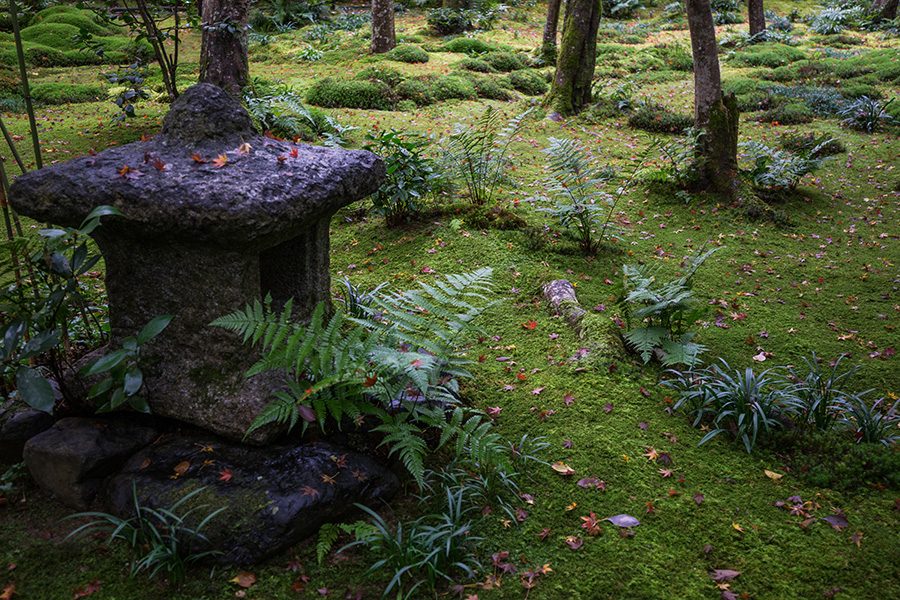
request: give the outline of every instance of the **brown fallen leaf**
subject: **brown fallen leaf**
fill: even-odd
[[[552,469],[561,475],[566,476],[570,476],[574,474],[575,470],[562,461],[558,461],[551,464]]]
[[[182,461],[173,467],[173,475],[170,476],[171,479],[177,479],[185,474],[190,469],[191,463],[188,461]]]
[[[256,574],[249,572],[239,572],[235,577],[229,580],[229,582],[234,583],[241,587],[246,589],[252,587],[256,582]]]
[[[777,481],[781,479],[784,475],[779,473],[768,470],[764,470],[764,474],[770,479],[774,481]]]
[[[12,583],[8,583],[3,589],[2,593],[0,593],[0,600],[11,600],[15,594],[16,586]]]
[[[84,586],[80,588],[76,589],[73,595],[73,600],[78,600],[92,595],[100,590],[101,584],[100,580],[93,580],[93,581]]]

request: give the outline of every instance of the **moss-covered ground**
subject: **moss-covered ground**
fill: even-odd
[[[541,240],[534,230],[481,230],[450,213],[398,229],[387,229],[380,218],[347,211],[334,218],[332,236],[332,273],[366,286],[388,281],[402,288],[439,275],[492,266],[500,299],[484,321],[488,336],[470,349],[475,377],[464,385],[465,396],[477,407],[503,407],[496,424],[506,437],[546,436],[551,445],[548,460],[564,460],[577,474],[564,478],[548,467],[534,470],[522,486],[535,499],[522,523],[509,523],[501,512],[488,516],[482,548],[488,574],[491,553],[507,550],[520,572],[550,565],[531,591],[515,575],[506,575],[491,590],[468,586],[463,593],[485,598],[719,598],[722,592],[708,575],[712,569],[740,570],[730,589],[751,599],[900,597],[898,490],[875,486],[839,490],[812,486],[768,447],[751,455],[722,438],[698,448],[702,433],[668,410],[671,402],[656,369],[630,362],[593,364],[585,370],[571,358],[582,345],[564,322],[551,316],[540,297],[540,284],[557,277],[573,280],[584,307],[606,307],[601,316],[615,314],[614,289],[624,261],[658,264],[665,273],[676,274],[683,257],[705,244],[726,246],[705,265],[696,279],[696,292],[710,303],[710,312],[699,328],[708,361],[720,357],[737,367],[795,364],[812,352],[831,359],[844,352],[860,368],[859,385],[893,399],[900,390],[900,364],[891,349],[898,345],[900,236],[900,142],[895,131],[866,134],[843,128],[832,117],[793,127],[757,122],[753,113],[742,115],[740,137],[775,144],[788,133],[813,131],[839,137],[848,149],[802,183],[801,193],[779,206],[783,222],[752,221],[739,210],[696,195],[687,199],[638,185],[626,197],[616,218],[624,228],[624,240],[586,259],[529,200],[539,193],[548,137],[572,136],[586,143],[598,159],[627,169],[650,141],[646,133],[627,127],[625,116],[547,121],[539,109],[513,145],[511,178],[497,202],[536,227],[551,227]],[[29,485],[0,508],[0,586],[14,582],[17,598],[62,599],[99,580],[98,600],[344,597],[349,590],[378,598],[385,574],[367,574],[363,554],[332,555],[319,567],[311,540],[253,569],[257,583],[245,590],[229,582],[237,570],[195,571],[179,589],[128,577],[125,553],[95,541],[66,541],[70,524],[58,521],[69,512]],[[138,106],[138,118],[113,123],[115,108],[109,101],[59,105],[38,110],[45,161],[63,160],[155,133],[167,106],[153,99]],[[291,56],[305,44],[302,31],[279,35],[266,47],[253,47],[252,76],[283,81],[302,93],[324,76],[348,77],[378,60],[366,55],[365,29],[337,34],[319,62],[304,62]],[[362,128],[351,136],[358,146],[367,130],[395,128],[441,138],[457,123],[471,123],[489,103],[509,117],[533,103],[522,97],[513,101],[447,101],[407,111],[327,110],[336,120]],[[613,87],[628,77],[640,96],[681,113],[691,113],[691,72],[642,68],[639,54],[631,67],[598,58],[601,86]],[[858,74],[886,99],[897,94],[900,44],[880,34],[854,32],[854,51],[884,53]],[[540,47],[542,10],[520,10],[478,38],[528,52]],[[773,57],[750,61],[723,58],[724,79],[762,81],[797,56],[775,49]],[[583,534],[580,517],[594,511],[600,518],[625,512],[642,520],[629,538],[607,523],[576,552],[565,544],[566,536]],[[840,531],[819,520],[807,527],[773,502],[796,495],[819,504],[818,518],[843,510],[850,526]],[[391,62],[392,67],[414,75],[447,75],[465,55],[430,51],[428,63]],[[31,68],[32,81],[98,84],[97,67]],[[443,43],[428,33],[422,12],[398,14],[398,34],[433,50]],[[642,43],[626,45],[630,52],[664,42],[686,42],[687,31],[651,26]],[[811,63],[825,61],[824,43],[797,24],[798,50]],[[644,455],[650,447],[671,455],[670,478]],[[184,84],[193,79],[198,40],[188,35]],[[386,510],[407,517],[417,512],[411,493]],[[22,114],[2,115],[14,135],[27,135],[27,123]],[[814,11],[808,3],[770,3],[778,13]],[[591,475],[606,482],[606,491],[580,488],[575,481]],[[720,37],[747,26],[723,26]],[[751,359],[763,350],[768,358],[763,365]],[[766,476],[765,469],[784,474],[778,481]]]

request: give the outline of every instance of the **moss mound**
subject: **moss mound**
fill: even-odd
[[[386,57],[392,60],[407,63],[427,63],[429,59],[429,54],[419,46],[404,44],[396,47],[386,54]]]
[[[394,105],[391,88],[383,82],[364,80],[339,80],[331,78],[326,78],[316,82],[308,92],[306,98],[308,103],[318,106],[332,108],[347,108],[381,110],[391,110]]]
[[[462,99],[467,100],[472,100],[476,99],[478,94],[474,85],[471,81],[463,77],[454,75],[447,75],[435,79],[431,85],[431,92],[436,100]]]
[[[549,86],[543,74],[538,71],[531,69],[522,69],[509,74],[508,79],[512,87],[523,94],[530,96],[538,96],[546,93]]]

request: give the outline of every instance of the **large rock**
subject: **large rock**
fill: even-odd
[[[169,328],[142,349],[147,399],[154,413],[186,421],[235,440],[243,440],[247,429],[283,381],[267,372],[245,381],[244,373],[255,359],[236,335],[208,325],[211,321],[270,294],[277,305],[292,297],[298,318],[311,314],[317,303],[330,301],[329,222],[336,210],[377,190],[385,174],[384,162],[373,153],[290,143],[258,135],[246,111],[224,91],[206,83],[187,89],[173,104],[160,134],[149,141],[135,142],[19,176],[10,189],[10,201],[20,213],[45,222],[77,227],[96,206],[113,205],[125,215],[109,217],[92,234],[104,255],[113,348],[159,315],[173,315]],[[280,434],[280,427],[257,428],[246,440],[255,443],[268,443]]]
[[[47,413],[32,409],[23,409],[15,411],[10,411],[0,416],[0,463],[15,463],[22,460],[22,454],[26,441],[50,428],[54,422],[53,417]]]
[[[81,510],[88,508],[107,476],[117,471],[128,458],[157,437],[158,431],[143,419],[131,416],[110,418],[63,418],[49,429],[29,439],[24,448],[24,461],[30,473],[39,486],[52,494],[60,501],[70,507]]]
[[[194,515],[198,521],[218,508],[226,508],[203,529],[211,547],[222,551],[215,559],[223,563],[250,564],[275,553],[314,533],[322,523],[338,519],[359,503],[376,506],[394,494],[400,485],[395,475],[368,457],[324,442],[259,448],[234,444],[209,436],[167,436],[133,456],[119,473],[109,480],[106,494],[110,510],[123,517],[133,515],[135,490],[141,506],[168,507],[195,490],[202,489],[189,503],[189,507],[204,506]]]

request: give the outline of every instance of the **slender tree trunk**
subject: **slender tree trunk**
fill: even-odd
[[[372,0],[372,23],[371,52],[374,54],[385,53],[392,49],[396,46],[394,19],[394,9],[393,0]]]
[[[248,26],[249,0],[204,0],[201,18],[203,28],[200,67],[200,81],[217,85],[233,96],[239,97],[242,89],[249,81],[248,45],[247,32]]]
[[[600,0],[570,0],[567,4],[555,76],[549,95],[546,102],[554,111],[564,115],[576,114],[591,102],[591,89],[596,57],[596,41],[600,15]]]
[[[751,36],[753,36],[760,33],[766,29],[766,25],[764,11],[763,0],[748,0],[749,32]]]
[[[737,190],[737,158],[738,111],[735,95],[723,96],[715,30],[709,0],[686,0],[686,4],[694,66],[695,97],[694,106],[695,126],[704,131],[698,151],[698,158],[701,175],[699,185],[704,189],[733,197]]]
[[[872,12],[878,14],[882,19],[891,20],[895,19],[897,17],[898,5],[898,0],[875,0],[872,8]]]
[[[557,49],[556,42],[561,0],[548,0],[546,21],[543,33],[543,39],[541,51],[541,55],[546,63],[551,63],[555,62]]]

